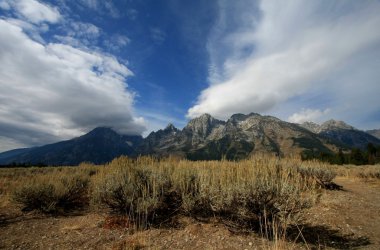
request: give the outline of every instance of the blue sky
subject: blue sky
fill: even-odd
[[[108,126],[126,134],[146,134],[165,126],[170,122],[181,128],[191,119],[206,112],[220,119],[226,119],[233,114],[255,112],[272,115],[291,122],[315,121],[319,123],[332,118],[345,121],[361,129],[380,128],[380,103],[378,99],[380,91],[380,31],[380,1],[334,1],[329,0],[309,1],[274,1],[224,0],[206,1],[148,0],[144,1],[76,0],[0,0],[0,135],[0,151],[21,147],[45,144],[78,136],[98,126]]]

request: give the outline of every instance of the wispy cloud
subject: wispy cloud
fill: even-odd
[[[103,43],[105,47],[112,51],[118,52],[119,51],[123,48],[127,46],[131,41],[127,36],[119,34],[115,34],[111,36],[110,37],[103,40]]]
[[[380,75],[378,70],[379,62],[373,54],[380,55],[380,33],[376,31],[380,25],[380,3],[376,1],[319,1],[307,2],[295,0],[289,2],[261,1],[259,6],[255,6],[252,1],[241,1],[241,6],[225,1],[220,1],[220,16],[209,39],[208,48],[211,60],[210,69],[210,86],[199,95],[197,103],[188,110],[188,117],[194,117],[206,112],[221,118],[225,118],[236,112],[274,112],[281,113],[287,117],[294,113],[309,109],[324,109],[325,104],[319,104],[323,107],[300,106],[295,110],[278,111],[284,105],[300,96],[308,95],[315,91],[332,96],[334,102],[329,115],[344,116],[348,110],[343,108],[346,98],[356,99],[358,108],[352,116],[361,116],[360,112],[369,112],[380,109],[380,103],[372,101],[380,90],[378,82]],[[366,111],[362,111],[369,101],[371,107]],[[358,82],[364,87],[359,87]]]
[[[317,109],[302,109],[300,112],[292,114],[288,119],[288,121],[295,123],[302,123],[307,121],[318,122],[320,118],[329,113],[330,111],[330,109],[321,110]]]
[[[105,14],[110,16],[114,18],[116,18],[120,17],[120,13],[118,9],[115,6],[112,0],[78,0],[78,4],[80,4],[97,12],[101,14]]]
[[[137,19],[139,13],[138,12],[136,9],[128,9],[126,12],[127,17],[131,20],[133,21]]]
[[[155,27],[150,29],[152,39],[157,43],[160,44],[165,41],[166,35],[164,31],[159,28]]]

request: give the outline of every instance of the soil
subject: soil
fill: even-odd
[[[7,249],[264,249],[272,248],[283,249],[347,249],[351,248],[360,249],[380,249],[380,181],[364,181],[360,179],[338,178],[334,181],[344,189],[340,190],[332,190],[324,191],[319,204],[306,212],[304,224],[290,228],[288,232],[287,241],[270,241],[263,238],[256,232],[237,232],[228,226],[218,221],[204,222],[184,217],[178,218],[177,224],[170,227],[156,228],[137,232],[131,229],[127,219],[87,211],[81,214],[61,216],[49,216],[32,212],[24,213],[18,208],[10,204],[0,209],[0,249]]]

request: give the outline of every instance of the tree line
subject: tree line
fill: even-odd
[[[316,153],[308,151],[301,154],[302,160],[307,160],[316,159],[333,164],[341,165],[345,164],[362,165],[371,165],[375,164],[380,163],[380,145],[375,146],[375,145],[369,142],[365,149],[352,148],[350,152],[344,152],[341,148],[337,153],[323,152]]]

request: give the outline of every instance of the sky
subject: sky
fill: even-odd
[[[98,126],[112,127],[120,133],[132,135],[140,134],[144,136],[171,123],[180,128],[184,127],[189,119],[208,113],[217,118],[226,120],[234,113],[258,113],[275,116],[286,121],[297,123],[312,121],[319,123],[331,119],[343,120],[361,130],[380,128],[380,0],[322,0],[314,1],[292,0],[287,1],[223,0],[206,1],[200,0],[76,0],[0,0],[0,152],[16,148],[42,145],[79,136]]]

